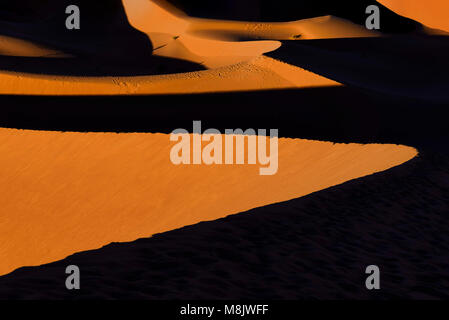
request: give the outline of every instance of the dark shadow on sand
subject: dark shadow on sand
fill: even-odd
[[[129,59],[115,60],[101,59],[97,57],[50,58],[40,57],[12,57],[0,56],[0,70],[46,75],[97,77],[143,76],[169,74],[189,72],[205,70],[205,67],[196,63],[178,59],[165,57],[151,56],[142,60]]]
[[[96,1],[84,0],[47,0],[43,1],[28,1],[20,4],[20,9],[13,5],[0,5],[0,9],[6,6],[3,19],[0,20],[0,34],[25,40],[29,40],[44,45],[78,56],[89,56],[121,60],[129,60],[133,59],[140,60],[151,56],[153,47],[147,36],[131,26],[127,17],[121,0],[100,0]],[[65,12],[68,5],[78,5],[81,12],[81,24],[79,30],[70,30],[66,28],[66,20],[68,16]]]
[[[205,67],[199,64],[178,59],[154,56],[152,43],[147,35],[135,29],[130,25],[121,0],[101,0],[97,1],[83,0],[47,0],[43,2],[29,1],[21,3],[20,10],[15,4],[1,4],[2,14],[0,18],[0,35],[33,42],[39,45],[43,45],[71,56],[67,58],[51,57],[28,57],[0,56],[0,70],[38,74],[62,75],[71,76],[130,76],[168,74],[205,70]],[[78,5],[82,13],[80,30],[67,30],[65,24],[66,15],[64,10],[69,5]]]
[[[338,142],[383,143],[395,143],[416,146],[434,144],[438,145],[448,134],[447,118],[448,110],[447,105],[412,99],[406,99],[377,94],[343,86],[322,88],[203,94],[173,95],[127,96],[0,96],[0,126],[4,127],[26,129],[87,132],[91,131],[108,132],[152,132],[169,133],[178,128],[185,128],[191,132],[193,120],[201,120],[204,129],[215,128],[221,131],[230,128],[278,129],[281,136]]]
[[[371,90],[404,97],[416,97],[431,101],[437,101],[449,103],[449,65],[446,60],[449,55],[449,36],[396,35],[396,36],[377,38],[357,38],[290,41],[283,41],[283,45],[277,50],[266,54],[269,56],[287,63],[300,67],[341,83]]]

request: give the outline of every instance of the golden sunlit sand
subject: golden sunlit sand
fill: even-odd
[[[196,165],[176,166],[170,162],[170,150],[174,143],[169,141],[169,135],[137,133],[122,134],[108,133],[66,133],[0,129],[0,192],[2,199],[0,227],[0,274],[6,274],[21,266],[39,265],[61,259],[76,252],[98,248],[113,242],[129,241],[204,221],[217,219],[253,208],[300,197],[319,190],[396,166],[416,156],[417,152],[414,148],[394,145],[374,145],[342,144],[294,139],[279,139],[279,169],[277,174],[272,176],[259,176],[259,165]]]
[[[267,89],[280,89],[300,87],[335,86],[340,84],[334,81],[312,73],[303,69],[280,62],[265,56],[261,56],[249,62],[241,62],[234,65],[208,70],[178,74],[153,76],[115,77],[85,77],[38,75],[10,72],[0,72],[0,94],[56,95],[113,95],[199,93],[260,90]]]
[[[431,0],[427,1],[415,0],[377,0],[390,9],[399,14],[418,21],[428,27],[443,30],[449,32],[449,21],[448,17],[449,7],[449,2],[445,0]]]

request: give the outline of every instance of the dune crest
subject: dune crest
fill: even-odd
[[[398,14],[415,20],[431,28],[440,29],[449,32],[449,21],[448,17],[449,9],[449,2],[445,0],[432,0],[428,1],[414,0],[377,0],[381,3]]]

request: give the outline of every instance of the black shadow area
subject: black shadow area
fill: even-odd
[[[46,75],[73,76],[94,77],[139,76],[169,74],[199,71],[207,69],[203,65],[196,63],[179,59],[152,55],[142,59],[123,59],[119,60],[103,59],[93,56],[60,58],[36,57],[22,57],[0,56],[0,70]]]
[[[203,94],[132,96],[0,96],[0,126],[10,128],[65,131],[130,132],[152,132],[169,133],[178,128],[184,128],[192,132],[192,121],[201,120],[203,129],[216,128],[223,132],[227,129],[279,129],[280,136],[322,140],[338,142],[350,142],[369,143],[376,142],[409,144],[415,147],[437,145],[448,136],[447,118],[448,106],[414,99],[406,99],[377,94],[348,87],[343,86],[322,88]]]
[[[414,97],[449,104],[449,82],[446,76],[449,72],[449,66],[446,61],[449,54],[449,36],[396,35],[385,37],[333,39],[326,39],[295,41],[283,41],[283,45],[277,50],[266,54],[275,59],[297,66],[344,84],[404,97]]]

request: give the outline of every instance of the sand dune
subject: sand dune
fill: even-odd
[[[279,172],[273,176],[259,176],[259,166],[250,165],[232,166],[174,166],[169,159],[171,145],[168,135],[158,134],[68,133],[21,131],[0,128],[0,145],[2,150],[0,160],[0,191],[2,198],[0,233],[0,273],[5,274],[21,266],[36,265],[61,259],[73,253],[101,247],[111,242],[128,241],[203,221],[216,219],[253,208],[294,198],[398,165],[414,157],[418,152],[413,148],[394,145],[373,145],[341,144],[293,139],[279,139]]]
[[[289,22],[246,22],[193,18],[174,10],[169,6],[156,2],[144,0],[124,0],[123,3],[131,25],[142,32],[149,33],[153,32],[168,33],[176,35],[200,35],[208,38],[224,40],[257,39],[287,40],[298,39],[311,39],[357,37],[380,36],[378,32],[368,30],[347,20],[336,17],[326,16]]]
[[[64,95],[119,94],[197,93],[202,92],[257,90],[266,89],[339,85],[338,83],[296,67],[287,65],[261,56],[277,49],[282,45],[278,40],[291,39],[314,39],[352,37],[370,37],[380,35],[343,19],[329,16],[284,23],[256,23],[190,18],[176,10],[145,0],[125,0],[123,4],[131,25],[148,35],[154,49],[154,55],[188,61],[202,65],[214,71],[187,73],[176,75],[155,75],[143,77],[83,77],[32,75],[27,73],[10,71],[0,73],[0,94]],[[22,44],[19,51],[14,55],[31,56],[57,54],[52,51],[40,51],[35,47],[26,46]]]
[[[131,0],[123,0],[123,18],[148,38],[144,51],[153,47],[153,58],[158,56],[175,60],[160,63],[160,72],[152,70],[150,75],[140,76],[113,77],[109,76],[83,77],[64,75],[34,75],[25,71],[0,71],[0,94],[61,95],[112,95],[198,93],[333,86],[341,84],[361,85],[357,74],[353,80],[351,75],[343,77],[308,66],[308,62],[284,56],[284,46],[289,50],[290,43],[303,40],[350,39],[378,38],[382,34],[367,30],[362,26],[347,20],[333,16],[318,17],[288,22],[246,22],[191,18],[163,1]],[[361,69],[361,75],[366,78],[361,86],[368,89],[392,92],[399,92],[405,88],[385,87],[382,82],[377,81],[377,73],[387,68],[396,68],[396,64],[391,65],[381,56],[361,61],[357,53],[351,58],[342,57],[343,61],[334,61],[338,53],[327,50],[318,53],[316,59],[321,59],[324,64],[330,57],[338,66],[345,65],[344,71]],[[62,46],[62,51],[41,45],[37,42],[4,36],[0,41],[0,54],[29,57],[43,56],[55,58],[55,63],[59,57],[70,52],[70,47]],[[167,75],[163,63],[172,64],[176,61],[187,61],[211,70],[187,72]],[[434,95],[432,88],[442,87],[444,82],[430,88],[424,88],[425,92],[404,92],[426,97]],[[411,86],[419,86],[421,80],[405,76],[405,81],[418,81]],[[158,64],[150,58],[145,58],[147,64]],[[143,38],[136,34],[136,44],[142,42]],[[120,28],[128,29],[122,20]],[[123,47],[119,40],[116,47]],[[402,61],[402,56],[397,55],[398,60]],[[83,45],[79,40],[74,44]],[[80,52],[86,53],[84,46]],[[366,77],[368,68],[370,77]],[[116,61],[117,66],[122,64]]]
[[[178,74],[155,76],[121,77],[82,77],[60,76],[48,76],[9,72],[0,72],[0,94],[56,95],[120,95],[141,94],[194,93],[241,91],[255,90],[340,85],[336,82],[322,77],[300,68],[282,63],[266,57],[259,57],[252,61],[239,63],[234,65],[203,71]]]
[[[369,31],[362,27],[346,20],[329,16],[284,23],[265,23],[243,22],[192,18],[173,10],[171,6],[144,0],[124,0],[124,6],[130,22],[132,26],[148,35],[156,49],[155,54],[202,63],[211,68],[241,61],[246,61],[251,58],[277,49],[281,43],[274,41],[260,41],[267,40],[317,39],[330,38],[359,37],[380,36],[377,32]],[[163,50],[157,50],[162,46]]]
[[[449,50],[449,38],[444,36],[401,35],[393,37],[369,38],[332,39],[305,41],[284,41],[281,48],[266,55],[273,58],[310,71],[343,84],[358,87],[377,92],[405,98],[416,98],[428,101],[449,102],[449,82],[446,76],[449,71],[448,65],[445,61]]]
[[[237,41],[239,40],[260,39],[293,40],[340,38],[365,37],[374,37],[382,35],[379,32],[368,30],[364,27],[355,24],[347,20],[333,16],[322,16],[320,17],[312,18],[289,22],[271,22],[273,23],[260,22],[262,23],[226,21],[202,19],[191,19],[191,23],[187,31],[190,34],[197,35],[208,38]]]
[[[381,3],[400,15],[416,20],[431,28],[440,29],[449,32],[449,21],[448,17],[449,9],[449,2],[445,0],[432,0],[428,1],[412,0],[377,0]]]

